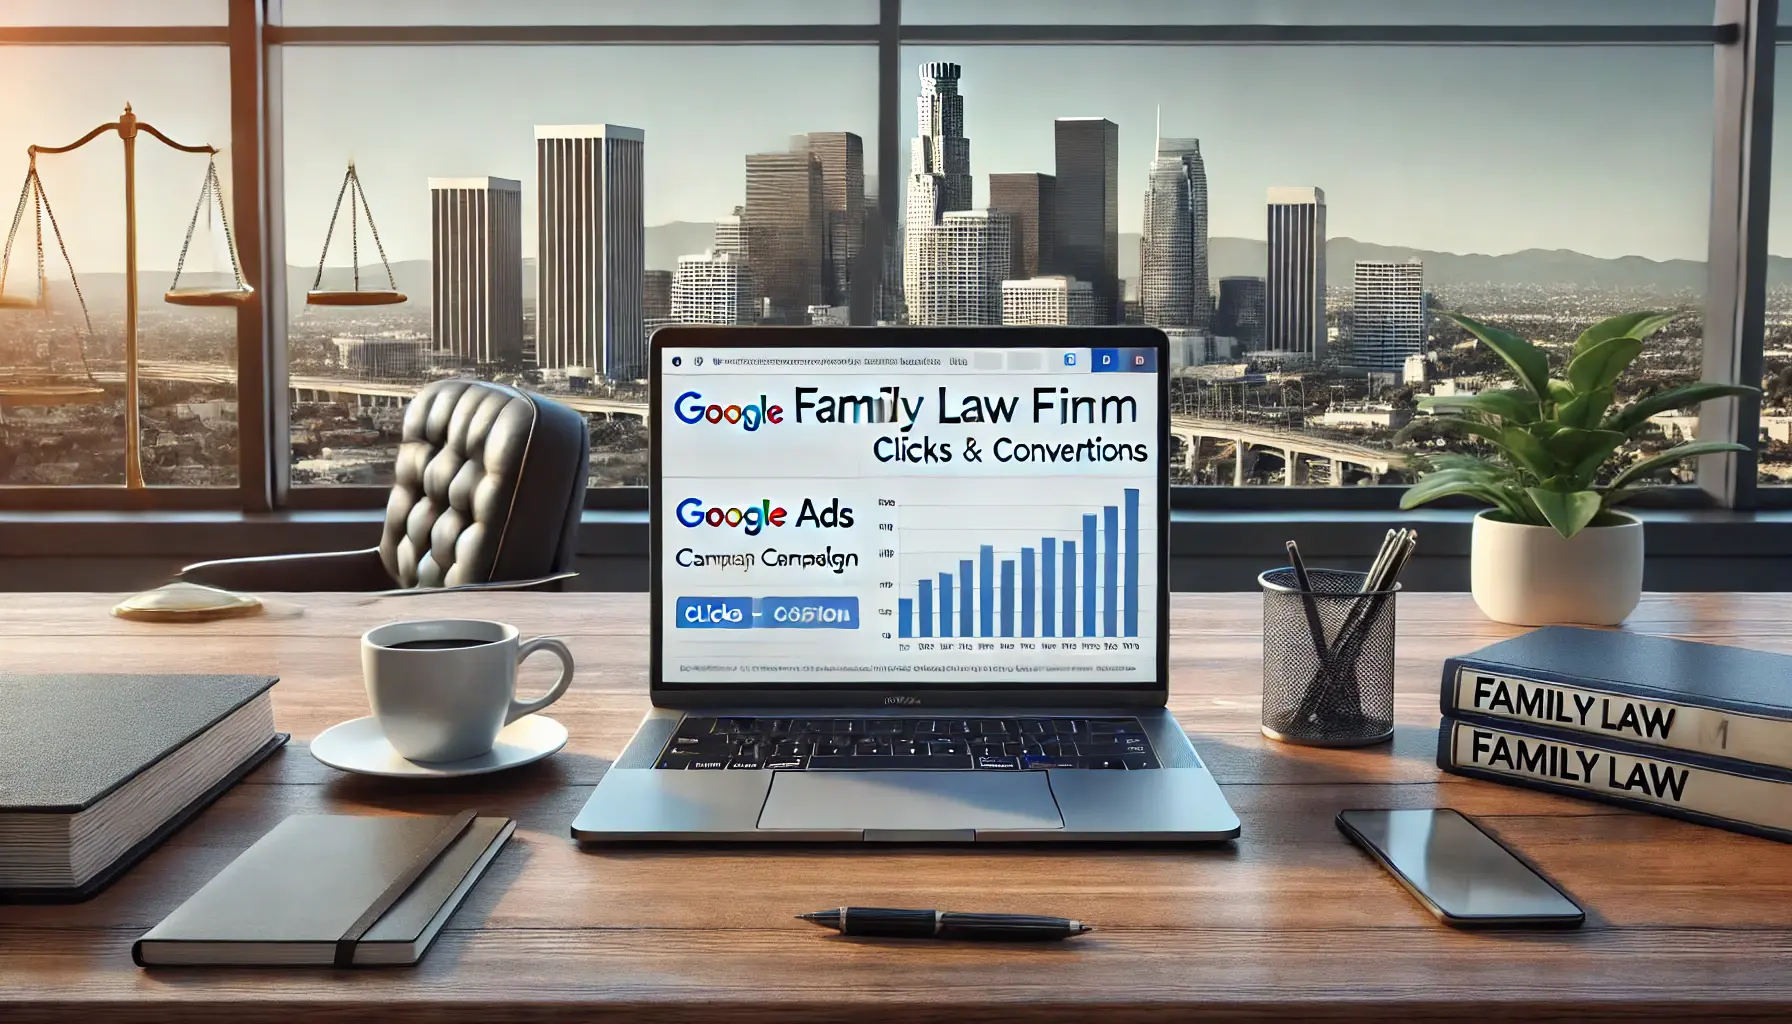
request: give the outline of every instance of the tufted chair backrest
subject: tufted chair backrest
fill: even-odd
[[[386,569],[401,586],[427,588],[532,579],[565,570],[570,564],[587,482],[590,437],[583,415],[542,396],[486,381],[457,379],[432,382],[416,395],[406,412],[379,552]]]

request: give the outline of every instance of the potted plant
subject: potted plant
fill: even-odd
[[[1676,315],[1639,312],[1611,317],[1588,328],[1575,342],[1560,379],[1552,378],[1546,353],[1519,336],[1459,314],[1445,313],[1511,366],[1519,387],[1467,396],[1434,396],[1420,400],[1419,409],[1446,414],[1441,421],[1489,443],[1497,454],[1492,460],[1457,452],[1424,459],[1430,469],[1405,493],[1400,506],[1406,510],[1448,495],[1465,495],[1492,505],[1474,518],[1470,580],[1476,603],[1490,619],[1513,624],[1578,623],[1616,626],[1634,609],[1640,597],[1645,558],[1641,521],[1613,507],[1634,495],[1651,475],[1698,455],[1748,449],[1730,442],[1694,441],[1633,461],[1622,449],[1645,428],[1651,416],[1720,397],[1759,394],[1754,387],[1701,382],[1679,387],[1614,408],[1614,382],[1640,354],[1645,339],[1673,320]]]

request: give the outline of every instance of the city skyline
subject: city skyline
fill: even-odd
[[[1338,211],[1330,233],[1387,244],[1462,253],[1567,248],[1599,257],[1702,258],[1709,187],[1710,57],[1678,49],[1600,50],[1588,56],[1598,72],[1566,65],[1555,50],[1453,48],[1448,62],[1427,51],[1378,49],[1202,48],[1202,66],[1243,64],[1235,85],[1199,103],[1174,99],[1199,93],[1152,71],[1175,49],[960,47],[977,72],[968,87],[967,134],[979,139],[972,207],[985,207],[989,173],[1049,172],[1053,119],[1099,113],[1118,123],[1121,167],[1149,165],[1153,110],[1163,102],[1165,134],[1199,137],[1209,161],[1213,236],[1261,238],[1250,200],[1265,187],[1319,178],[1299,169],[1329,155],[1338,171],[1323,176]],[[795,67],[776,67],[730,82],[725,109],[764,101],[751,118],[691,115],[693,93],[720,71],[744,71],[757,48],[678,48],[701,69],[690,84],[669,81],[651,66],[668,47],[606,47],[603,75],[581,66],[578,49],[545,47],[514,71],[537,86],[478,98],[437,48],[335,50],[303,48],[288,53],[286,217],[290,264],[315,263],[334,182],[347,155],[355,156],[394,260],[422,259],[427,250],[426,178],[486,173],[525,181],[525,256],[536,253],[536,196],[528,134],[533,123],[609,121],[640,124],[659,141],[647,158],[646,224],[717,221],[745,198],[739,174],[717,173],[750,152],[776,151],[794,133],[849,130],[863,138],[865,167],[876,167],[875,62],[853,47],[815,48]],[[223,51],[178,48],[133,50],[17,51],[0,71],[0,83],[32,95],[36,76],[74,79],[76,86],[0,126],[0,177],[22,177],[25,142],[53,142],[117,114],[123,96],[176,137],[228,142]],[[1412,71],[1438,99],[1426,105],[1400,94],[1386,112],[1412,129],[1398,146],[1377,126],[1360,144],[1332,147],[1343,127],[1330,109],[1287,115],[1290,87],[1271,80],[1302,52],[1311,56],[1301,81],[1344,78],[1369,92]],[[116,215],[105,200],[76,204],[72,197],[106,197],[118,188],[115,153],[45,162],[47,184],[69,209],[65,226],[79,268],[115,272],[119,263]],[[141,227],[144,266],[159,269],[177,249],[204,164],[196,157],[144,163],[139,195],[168,197],[143,209]],[[431,136],[428,146],[378,130],[384,119],[344,115],[339,77],[391,92],[401,79],[444,81],[445,98],[393,96],[399,114],[427,121],[452,104],[464,132]],[[1614,163],[1573,158],[1620,111],[1632,108],[1646,78],[1652,141],[1617,139],[1621,176],[1593,170]],[[1522,155],[1527,141],[1560,143],[1558,160],[1457,156],[1448,127],[1458,121],[1508,140],[1507,150]],[[1517,100],[1471,96],[1462,79],[1515,73]],[[1570,82],[1589,89],[1556,88],[1550,118],[1515,125],[1520,99]],[[1241,137],[1235,95],[1254,90],[1264,83],[1267,108]],[[453,51],[483,71],[510,72],[516,55],[484,48]],[[1119,198],[1121,231],[1130,233],[1142,219],[1142,196],[1125,186]],[[1792,216],[1780,216],[1771,233],[1779,251],[1792,250]],[[1311,138],[1311,153],[1297,153],[1282,136]],[[643,85],[621,92],[605,85],[631,76]],[[1041,75],[1062,54],[1070,74]],[[1576,203],[1597,187],[1602,204]],[[631,121],[613,111],[620,107],[647,115]],[[824,91],[803,88],[817,77],[830,83]],[[930,51],[909,47],[904,65]],[[1575,205],[1605,207],[1601,220]]]

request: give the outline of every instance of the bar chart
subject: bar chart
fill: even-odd
[[[1014,543],[1020,530],[1011,525],[1000,528],[1001,537],[961,551],[954,567],[945,551],[929,552],[939,568],[904,582],[896,611],[898,638],[1002,639],[1139,638],[1141,610],[1155,590],[1156,579],[1141,581],[1141,571],[1154,572],[1156,522],[1141,526],[1141,489],[1125,487],[1118,502],[1066,513],[1062,504],[1048,511],[1066,520],[1065,529],[1044,531]],[[967,524],[953,534],[976,534],[976,524]]]

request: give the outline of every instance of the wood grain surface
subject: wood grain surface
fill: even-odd
[[[1390,745],[1354,751],[1277,745],[1258,734],[1261,604],[1255,595],[1177,595],[1173,600],[1172,705],[1241,817],[1242,838],[1211,848],[726,847],[582,850],[568,838],[569,823],[647,709],[645,595],[465,594],[375,600],[346,595],[274,595],[264,616],[192,625],[132,623],[108,616],[116,595],[0,594],[0,667],[7,671],[265,672],[283,677],[273,692],[277,724],[295,740],[99,897],[75,906],[0,907],[0,1020],[344,1021],[541,1020],[870,1021],[1257,1019],[1792,1018],[1792,847],[1614,808],[1442,775],[1433,764],[1441,660],[1517,631],[1484,621],[1464,594],[1400,598],[1395,739]],[[418,967],[380,970],[137,969],[128,946],[279,820],[292,813],[445,813],[470,806],[516,818],[520,829]],[[437,615],[501,618],[528,634],[564,636],[579,663],[573,690],[549,712],[571,730],[569,747],[538,765],[476,779],[405,781],[343,775],[311,759],[305,742],[332,724],[367,713],[355,641],[362,631],[395,618]],[[1468,933],[1443,927],[1334,828],[1340,808],[1458,807],[1516,846],[1589,910],[1579,932]],[[791,915],[844,902],[1055,914],[1094,922],[1096,933],[1046,948],[831,939]],[[1625,628],[1792,653],[1792,595],[1648,596]],[[554,667],[530,662],[524,685],[545,687]]]

